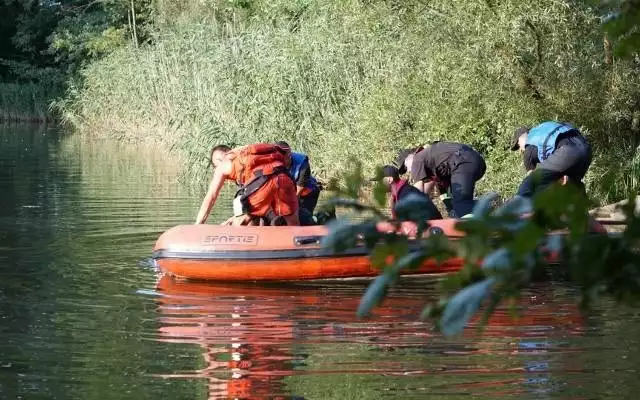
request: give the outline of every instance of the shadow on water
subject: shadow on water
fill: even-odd
[[[395,398],[511,398],[530,399],[635,398],[640,389],[637,377],[640,354],[640,318],[631,310],[618,309],[603,301],[592,315],[582,316],[574,305],[574,291],[556,280],[538,283],[522,300],[528,314],[516,321],[507,318],[506,309],[493,319],[483,336],[475,336],[472,326],[462,337],[446,339],[432,332],[430,325],[417,320],[424,300],[438,296],[434,280],[404,279],[372,319],[357,320],[354,312],[367,283],[344,282],[286,285],[228,285],[158,280],[153,269],[139,267],[140,260],[147,259],[158,236],[171,226],[193,222],[203,188],[189,189],[178,184],[178,163],[151,146],[137,147],[116,142],[81,138],[50,131],[13,127],[0,130],[0,399],[195,399],[254,398],[357,399]],[[230,208],[217,207],[212,221],[222,221]]]

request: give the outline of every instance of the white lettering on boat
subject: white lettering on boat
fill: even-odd
[[[257,245],[258,241],[258,235],[212,235],[203,237],[202,242],[205,245],[224,245],[222,244],[231,245],[238,245],[253,246]]]

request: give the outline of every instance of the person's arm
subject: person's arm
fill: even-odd
[[[424,185],[424,193],[428,195],[432,192],[436,184],[436,180],[432,180],[427,182]]]
[[[203,200],[196,219],[195,224],[204,224],[208,217],[212,208],[216,201],[222,187],[226,179],[229,175],[232,167],[231,162],[227,160],[220,164],[215,170],[207,192]]]
[[[537,146],[527,145],[524,152],[523,157],[523,161],[525,169],[528,175],[534,171],[536,167],[539,162],[537,151]]]
[[[411,180],[415,183],[412,185],[424,193],[427,193],[425,189],[425,185],[428,185],[431,177],[433,174],[431,170],[427,166],[424,153],[421,152],[413,156],[411,164],[410,174]]]
[[[428,181],[426,182],[422,181],[418,181],[413,184],[413,186],[422,192],[428,195],[430,194],[434,187],[435,183],[435,181]]]
[[[311,172],[310,165],[307,160],[302,166],[298,178],[296,182],[296,190],[298,197],[305,189],[309,181],[311,176]]]

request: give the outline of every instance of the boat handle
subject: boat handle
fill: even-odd
[[[294,237],[294,242],[296,246],[304,246],[309,245],[320,244],[321,240],[323,236],[315,235],[317,236],[310,236]]]

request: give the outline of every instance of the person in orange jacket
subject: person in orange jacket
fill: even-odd
[[[229,218],[224,224],[229,225],[246,225],[256,218],[264,218],[274,225],[299,225],[298,208],[298,199],[296,193],[296,186],[288,172],[286,165],[286,151],[276,145],[265,143],[258,143],[232,149],[228,146],[222,145],[215,146],[211,152],[211,163],[214,168],[214,173],[196,218],[195,224],[201,224],[205,223],[225,181],[230,180],[235,181],[239,188],[233,201],[233,217]]]

